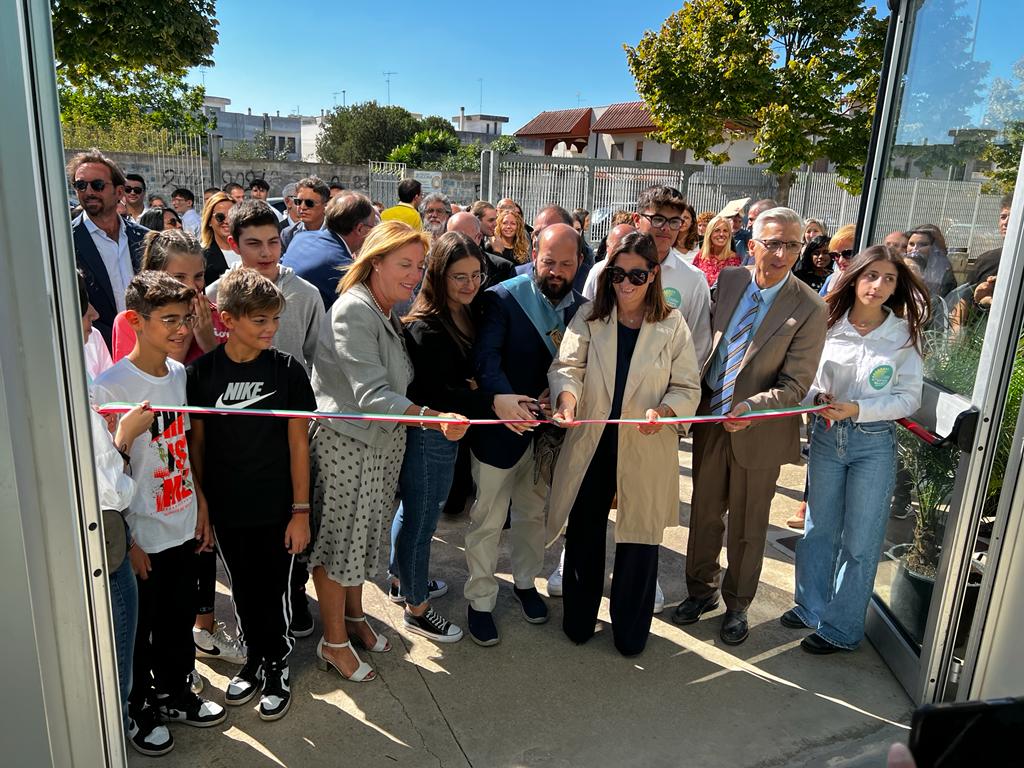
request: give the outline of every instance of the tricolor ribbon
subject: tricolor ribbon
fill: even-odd
[[[201,415],[248,416],[399,423],[415,424],[430,423],[444,423],[480,425],[529,424],[543,423],[548,420],[454,419],[437,416],[425,416],[401,414],[397,415],[366,413],[340,413],[270,409],[241,409],[189,406],[151,405],[149,410]],[[795,416],[818,412],[830,406],[814,406],[751,411],[735,419],[731,419],[723,415],[707,415],[687,417],[665,417],[653,422],[643,418],[594,419],[577,419],[572,424],[686,424],[717,423],[731,420],[763,420]],[[113,402],[99,406],[96,410],[101,414],[123,414],[139,404],[120,402]]]

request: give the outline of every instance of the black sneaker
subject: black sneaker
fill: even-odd
[[[468,606],[468,628],[472,641],[481,646],[493,646],[499,642],[499,635],[491,612],[477,611]]]
[[[158,696],[157,702],[159,715],[166,720],[202,728],[215,726],[223,722],[226,718],[227,714],[224,708],[215,702],[201,698],[188,689],[174,701],[168,696]]]
[[[404,613],[404,624],[409,631],[442,643],[453,643],[462,639],[463,635],[462,629],[451,623],[431,608],[428,608],[422,616],[413,615],[408,609]]]
[[[435,599],[443,596],[447,594],[449,590],[448,584],[442,580],[433,579],[428,582],[428,599]],[[401,604],[405,602],[405,597],[401,592],[400,585],[393,582],[390,584],[388,596],[390,600],[396,604]]]
[[[536,588],[532,588],[525,589],[514,588],[514,594],[521,606],[523,616],[529,623],[540,624],[547,622],[549,617],[546,604],[540,596]]]
[[[151,756],[160,756],[166,754],[172,750],[174,746],[173,738],[166,726],[159,722],[155,711],[151,707],[146,707],[129,720],[127,735],[129,741],[135,750],[144,755]]]
[[[264,683],[264,673],[261,661],[250,659],[229,682],[225,694],[225,703],[234,706],[242,705],[248,702],[262,690]]]
[[[293,613],[289,629],[295,638],[304,638],[310,636],[314,630],[314,621],[308,604],[308,600],[303,594],[302,598],[293,605]]]
[[[291,697],[289,683],[290,676],[287,661],[283,660],[274,662],[267,662],[264,666],[265,681],[259,705],[259,717],[266,721],[273,721],[283,718],[290,706]]]

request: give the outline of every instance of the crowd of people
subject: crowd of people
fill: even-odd
[[[527,623],[545,624],[550,608],[537,588],[546,547],[561,547],[559,565],[547,580],[547,597],[562,596],[562,631],[576,644],[593,637],[605,579],[605,538],[610,509],[615,509],[611,623],[614,646],[628,657],[642,652],[665,596],[658,582],[658,551],[666,529],[679,523],[678,440],[693,439],[693,484],[685,574],[687,593],[670,617],[683,626],[726,603],[719,637],[732,646],[748,638],[747,611],[757,593],[772,501],[782,464],[800,462],[802,417],[750,418],[754,413],[811,404],[807,495],[797,556],[794,607],[779,620],[806,633],[800,646],[819,655],[858,647],[896,481],[895,422],[918,409],[922,386],[922,336],[953,279],[940,230],[928,225],[855,254],[855,227],[828,228],[768,199],[698,214],[674,187],[643,190],[633,212],[619,212],[596,249],[586,241],[590,212],[546,205],[529,225],[515,200],[478,201],[464,209],[406,179],[392,208],[311,177],[288,186],[283,214],[267,204],[267,183],[206,190],[201,213],[190,190],[174,190],[168,207],[141,205],[146,184],[95,150],[74,156],[67,169],[82,209],[72,222],[93,406],[116,402],[138,404],[122,416],[93,414],[95,460],[105,523],[126,733],[136,749],[155,756],[173,748],[168,721],[203,727],[223,723],[227,711],[202,693],[195,657],[213,657],[238,666],[222,698],[231,707],[257,700],[261,719],[285,717],[292,699],[288,655],[315,628],[305,588],[311,574],[319,606],[318,663],[350,682],[375,680],[370,657],[391,650],[391,641],[366,619],[362,586],[381,577],[391,600],[404,606],[404,630],[437,643],[498,644],[499,538],[509,529],[514,596]],[[437,607],[451,586],[431,571],[431,539],[443,510],[461,512],[469,499],[465,630]],[[238,624],[235,638],[215,616],[216,551],[228,579]],[[989,264],[969,300],[989,298],[996,266]],[[723,418],[690,426],[664,421],[698,414]],[[287,412],[277,417],[224,414],[253,407]],[[719,566],[724,539],[729,568]],[[188,405],[213,412],[166,410]],[[344,418],[309,418],[314,411]]]

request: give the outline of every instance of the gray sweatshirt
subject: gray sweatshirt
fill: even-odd
[[[279,275],[275,283],[285,296],[286,304],[280,319],[280,325],[274,339],[274,347],[290,355],[300,362],[307,374],[311,373],[320,327],[325,314],[323,301],[318,289],[294,273],[290,267],[279,266]],[[216,304],[219,279],[206,288],[206,296]],[[229,271],[242,265],[237,263],[229,267]]]

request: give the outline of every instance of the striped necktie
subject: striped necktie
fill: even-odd
[[[717,386],[711,397],[710,410],[713,415],[725,415],[731,410],[736,379],[751,338],[755,320],[762,301],[761,293],[755,291],[749,295],[749,306],[737,324],[736,330],[727,342],[727,354],[721,375]]]

